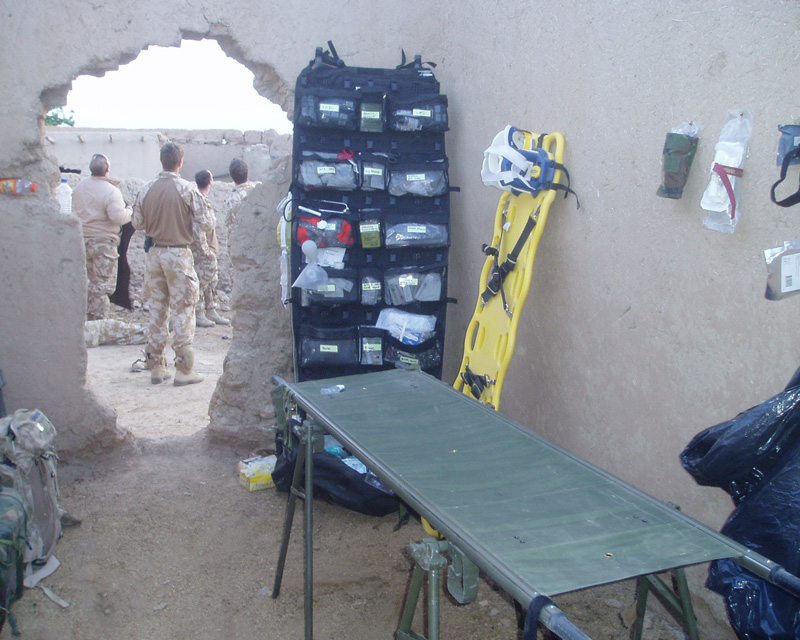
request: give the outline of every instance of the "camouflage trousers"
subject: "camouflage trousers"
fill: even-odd
[[[192,253],[189,248],[170,248],[153,246],[146,255],[146,264],[144,294],[144,303],[149,310],[150,320],[148,327],[147,352],[157,355],[163,355],[169,337],[168,324],[171,306],[174,313],[173,327],[174,333],[172,346],[176,353],[192,345],[195,329],[195,306],[198,300],[199,292],[198,280],[194,268]]]
[[[203,253],[199,251],[193,251],[194,263],[194,267],[198,278],[199,286],[199,299],[196,308],[197,313],[217,308],[217,301],[216,288],[219,279],[218,270],[218,262],[216,254],[212,253]]]
[[[118,261],[118,240],[102,238],[85,238],[86,266],[88,281],[87,312],[87,319],[93,320],[106,318],[110,309],[109,295],[113,294],[116,288]]]
[[[107,317],[106,319],[87,321],[84,326],[84,335],[87,348],[103,345],[127,345],[144,344],[147,338],[146,327],[138,323],[129,323]]]

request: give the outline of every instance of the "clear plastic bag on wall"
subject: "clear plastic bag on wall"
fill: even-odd
[[[741,216],[741,184],[744,166],[747,158],[753,123],[752,113],[747,110],[732,110],[727,113],[715,150],[715,155],[711,166],[709,182],[701,199],[701,208],[708,212],[702,224],[706,228],[725,233],[733,233]]]

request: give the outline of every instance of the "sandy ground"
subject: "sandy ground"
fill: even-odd
[[[142,346],[106,346],[89,349],[88,380],[95,392],[119,412],[119,424],[133,433],[134,445],[89,461],[63,461],[59,464],[60,504],[83,523],[65,529],[55,553],[62,566],[42,583],[70,605],[64,609],[48,598],[41,588],[29,589],[13,607],[23,636],[32,640],[169,640],[173,639],[214,640],[222,638],[285,640],[303,637],[302,502],[298,507],[280,599],[270,598],[287,497],[270,489],[248,493],[238,482],[234,466],[251,452],[242,445],[214,442],[204,433],[209,399],[220,374],[232,329],[225,326],[196,331],[197,369],[207,377],[203,383],[182,388],[150,385],[148,374],[130,372],[130,365],[140,354]],[[372,640],[394,637],[413,565],[406,547],[425,535],[417,519],[396,531],[397,516],[369,517],[316,501],[314,525],[315,637]],[[460,606],[446,595],[441,598],[441,638],[448,639],[520,638],[512,600],[483,578],[476,603]],[[595,640],[629,637],[623,614],[633,603],[634,583],[628,582],[555,599],[575,622]],[[648,614],[646,639],[683,638],[675,624],[656,614]],[[422,615],[418,614],[413,630],[424,634]],[[7,624],[0,639],[12,637]],[[272,439],[265,434],[264,446],[272,446]]]

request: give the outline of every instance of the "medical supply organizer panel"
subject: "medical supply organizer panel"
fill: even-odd
[[[302,381],[395,368],[417,368],[441,378],[447,296],[447,276],[450,235],[450,190],[444,132],[448,129],[447,101],[427,63],[419,57],[394,69],[347,67],[336,55],[317,49],[315,58],[300,74],[296,82],[293,145],[291,281],[294,285],[291,300],[296,380]]]

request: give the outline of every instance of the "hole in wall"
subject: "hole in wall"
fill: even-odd
[[[121,181],[119,185],[126,203],[132,203],[140,187],[160,172],[159,148],[168,138],[180,143],[186,152],[181,176],[191,181],[199,169],[210,169],[215,180],[208,198],[218,218],[219,256],[218,311],[224,318],[232,315],[233,268],[228,254],[224,207],[233,187],[227,172],[230,161],[237,156],[248,162],[251,181],[268,179],[272,161],[268,146],[276,135],[292,133],[285,111],[255,91],[253,78],[263,92],[275,78],[274,73],[253,71],[226,54],[216,40],[184,40],[179,47],[149,47],[130,63],[101,77],[79,76],[73,83],[62,113],[74,119],[74,126],[47,127],[45,141],[72,187],[90,174],[88,165],[93,154],[102,152],[111,162],[111,177]],[[196,370],[207,377],[202,383],[179,389],[170,384],[151,385],[148,372],[133,373],[130,366],[141,356],[144,345],[105,345],[87,349],[87,384],[104,403],[118,410],[118,426],[139,438],[157,438],[192,434],[208,425],[208,408],[232,334],[231,326],[217,325],[213,327],[197,327],[195,335]],[[136,331],[130,325],[146,325],[149,317],[143,306],[144,265],[143,232],[137,230],[128,246],[132,311],[111,304],[110,318],[130,326],[120,331]],[[224,49],[237,51],[229,40]],[[172,353],[168,342],[167,357],[171,363]],[[130,59],[121,55],[120,63]]]

